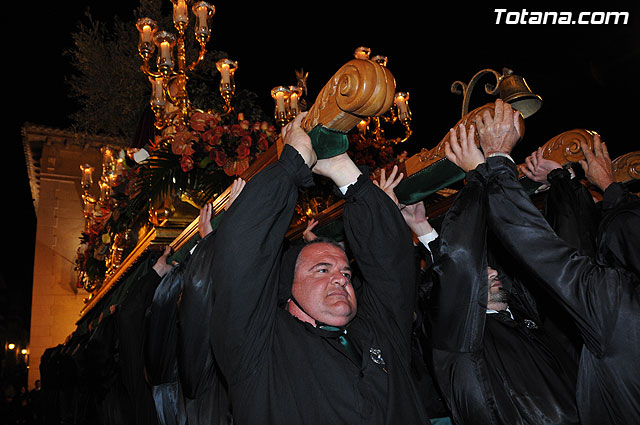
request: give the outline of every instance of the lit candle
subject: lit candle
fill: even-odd
[[[155,46],[153,42],[154,37],[157,30],[157,23],[149,18],[140,18],[136,23],[136,27],[139,33],[138,51],[145,61],[146,62],[149,58],[155,49]]]
[[[293,115],[297,115],[298,109],[298,94],[294,92],[292,92],[289,99],[290,99],[290,108]]]
[[[229,71],[230,67],[228,63],[222,63],[220,70],[222,81],[225,85],[230,83],[230,75]]]
[[[104,146],[102,149],[103,157],[103,170],[106,171],[111,170],[113,166],[113,161],[114,161],[112,149],[108,146]]]
[[[368,126],[368,120],[361,120],[357,125],[358,131],[359,129],[360,134],[365,134]]]
[[[103,202],[107,200],[109,198],[110,194],[110,188],[109,184],[105,181],[104,180],[100,180],[99,184],[100,190],[100,201]]]
[[[160,44],[160,54],[161,62],[158,63],[165,66],[166,66],[170,68],[173,68],[173,64],[171,54],[171,46],[169,42],[167,41],[162,41]]]
[[[125,169],[125,165],[124,158],[120,157],[116,160],[115,171],[116,176],[119,176],[124,174]]]
[[[276,103],[277,111],[281,113],[285,111],[284,92],[280,91],[279,90],[276,94]]]
[[[398,117],[401,121],[407,119],[409,115],[407,103],[409,97],[408,93],[398,93],[395,95],[394,102],[398,110]]]
[[[354,54],[355,58],[360,59],[368,59],[370,54],[370,49],[366,47],[359,47],[355,50]]]
[[[174,23],[177,24],[183,23],[184,24],[188,23],[188,17],[187,6],[185,0],[178,0],[174,4],[173,17]]]
[[[81,184],[83,188],[88,189],[91,185],[93,181],[92,180],[92,174],[94,170],[92,166],[88,164],[85,164],[80,166],[82,172],[81,177]]]
[[[84,203],[84,214],[87,216],[91,215],[95,208],[96,199],[92,196],[90,195],[85,196],[87,197],[83,197]]]
[[[145,43],[150,43],[151,41],[151,26],[149,25],[144,25],[141,34],[141,41]]]
[[[150,103],[152,107],[164,107],[166,103],[166,99],[163,86],[163,78],[148,78],[152,86],[152,94]]]
[[[210,15],[210,9],[207,5],[203,3],[199,3],[198,5],[195,5],[193,10],[197,17],[197,25],[195,29],[196,35],[208,35],[209,33],[208,23],[208,19]]]

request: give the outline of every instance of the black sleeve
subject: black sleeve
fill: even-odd
[[[213,247],[212,269],[213,281],[213,301],[211,331],[215,357],[230,385],[252,371],[261,353],[270,339],[275,321],[277,302],[278,263],[285,235],[293,215],[299,187],[311,185],[313,181],[311,172],[298,152],[289,145],[285,145],[280,158],[274,163],[267,166],[252,178],[228,210],[216,231]]]
[[[616,311],[623,294],[632,292],[631,283],[627,275],[616,269],[599,266],[591,258],[579,255],[578,251],[557,236],[534,205],[518,181],[515,165],[510,161],[501,157],[487,158],[486,163],[480,165],[477,170],[487,177],[488,222],[491,229],[523,268],[523,272],[530,275],[561,303],[575,321],[582,335],[583,340],[588,349],[597,355],[604,351],[617,316]]]
[[[176,312],[183,277],[182,266],[171,270],[162,278],[157,286],[151,303],[146,310],[144,321],[143,350],[144,356],[145,374],[148,384],[155,386],[178,381],[176,350],[177,344],[177,321]]]
[[[626,269],[633,273],[640,279],[640,251],[637,244],[640,239],[640,198],[630,193],[621,183],[613,183],[603,193],[602,210],[603,216],[598,235],[598,245],[597,258],[601,263]]]
[[[556,169],[549,173],[548,178],[550,188],[546,195],[542,211],[544,216],[558,236],[578,250],[580,254],[595,257],[596,236],[599,223],[599,212],[587,188],[576,178],[572,178],[568,170],[564,169]]]
[[[346,201],[343,215],[346,240],[364,280],[364,286],[358,296],[358,306],[373,310],[373,314],[378,314],[392,318],[397,333],[406,344],[406,349],[410,347],[413,313],[415,307],[416,285],[416,266],[412,235],[397,206],[386,193],[372,183],[369,177],[362,174],[354,185],[350,186],[346,194]]]
[[[214,319],[212,315],[213,299],[212,295],[213,285],[212,281],[215,277],[211,271],[211,260],[215,254],[211,248],[215,235],[215,231],[200,240],[195,251],[184,265],[184,274],[181,294],[179,299],[177,316],[178,324],[178,334],[177,355],[180,374],[180,380],[184,394],[188,397],[194,399],[199,397],[217,381],[217,367],[210,339],[211,335],[210,325]]]
[[[467,174],[467,182],[444,218],[439,238],[440,244],[434,266],[434,286],[431,296],[430,316],[433,347],[439,350],[457,352],[474,352],[482,349],[482,339],[485,320],[488,292],[487,269],[487,238],[485,192],[482,176],[474,171]]]

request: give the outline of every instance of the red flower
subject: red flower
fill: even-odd
[[[215,120],[215,118],[212,114],[208,113],[200,112],[196,112],[191,115],[190,120],[190,126],[195,130],[200,132],[205,131],[206,127],[211,124],[211,122]]]
[[[241,145],[238,146],[236,150],[237,158],[239,159],[243,159],[247,157],[250,153],[250,149],[246,146],[241,144]]]
[[[194,151],[191,145],[193,140],[193,134],[189,131],[183,131],[175,134],[173,138],[172,145],[172,152],[177,155],[193,155]]]
[[[215,161],[215,162],[218,166],[223,167],[228,161],[227,155],[224,151],[219,149],[214,149],[216,150],[212,150],[210,154],[210,158]]]
[[[257,143],[258,149],[262,151],[264,151],[268,150],[269,141],[265,135],[261,135]]]
[[[231,135],[235,137],[240,137],[244,136],[246,132],[244,128],[239,124],[234,124],[231,126],[230,133]]]
[[[194,165],[194,162],[191,156],[185,155],[183,155],[180,161],[180,163],[181,167],[184,172],[187,172],[193,169]]]
[[[224,171],[228,176],[240,175],[249,168],[249,162],[248,158],[235,161],[229,161],[224,167]]]
[[[236,170],[236,174],[239,175],[243,174],[249,167],[250,166],[249,162],[249,158],[247,158],[237,161]]]
[[[220,143],[220,137],[216,132],[214,129],[209,129],[201,134],[201,136],[200,136],[202,140],[210,145],[215,145]]]
[[[243,128],[242,129],[246,131],[250,129],[250,122],[247,120],[242,119],[242,120],[239,121],[239,125]]]
[[[245,146],[249,148],[252,144],[252,140],[250,136],[249,135],[245,135],[240,138],[239,144]]]
[[[276,131],[275,127],[271,124],[265,121],[264,120],[261,124],[260,129],[264,132],[269,136],[270,136],[274,135]]]

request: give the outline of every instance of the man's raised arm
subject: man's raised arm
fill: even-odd
[[[365,282],[365,286],[358,295],[359,305],[370,306],[379,312],[383,310],[397,323],[399,333],[408,343],[410,336],[416,290],[416,269],[411,232],[404,220],[397,204],[390,196],[374,184],[368,176],[362,174],[345,152],[337,157],[320,160],[312,171],[332,179],[345,195],[346,202],[343,214],[346,240]]]
[[[480,143],[487,161],[476,169],[487,178],[488,223],[490,227],[504,245],[526,270],[532,276],[557,297],[574,319],[582,334],[585,343],[590,350],[597,353],[602,351],[607,338],[606,330],[610,328],[616,316],[613,312],[621,294],[619,285],[626,285],[618,270],[599,267],[589,258],[578,254],[577,250],[566,243],[555,234],[522,187],[517,178],[517,170],[509,155],[520,135],[509,116],[514,113],[510,106],[501,103],[504,112],[500,115],[484,117],[480,134]],[[506,135],[501,139],[497,133]]]
[[[296,133],[303,130],[298,126],[304,115],[300,115],[281,131],[285,145],[280,158],[274,163],[267,166],[251,179],[226,213],[217,230],[213,250],[214,305],[212,315],[212,342],[217,361],[231,383],[251,371],[257,360],[252,354],[261,352],[260,345],[267,342],[271,334],[277,307],[278,281],[278,265],[285,234],[290,224],[297,199],[298,188],[314,184],[310,168],[315,162],[315,154],[310,145],[300,144]]]

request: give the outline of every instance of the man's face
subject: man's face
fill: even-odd
[[[303,248],[298,257],[292,290],[292,294],[308,315],[318,321],[334,326],[344,326],[355,316],[357,309],[357,303],[351,280],[351,271],[346,254],[339,248],[329,243],[313,243]]]
[[[508,304],[508,292],[503,289],[502,284],[499,278],[499,273],[494,269],[488,266],[488,280],[489,284],[488,293],[488,302],[487,307],[494,310],[503,310],[507,308]]]

